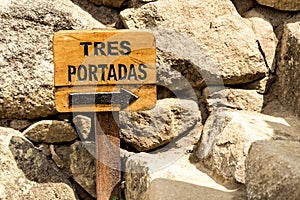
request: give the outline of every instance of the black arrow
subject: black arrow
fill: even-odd
[[[75,105],[83,105],[92,104],[96,105],[103,104],[120,104],[121,108],[122,109],[126,108],[129,105],[134,101],[138,99],[139,97],[129,91],[126,90],[122,88],[121,87],[120,92],[111,92],[81,93],[71,93],[69,96],[69,104],[70,106]]]

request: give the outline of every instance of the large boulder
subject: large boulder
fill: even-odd
[[[180,197],[185,196],[185,200],[190,194],[190,190],[197,188],[198,192],[203,191],[206,192],[199,197],[197,196],[193,199],[209,199],[210,196],[214,199],[218,199],[222,194],[225,199],[231,199],[236,193],[232,193],[223,186],[218,184],[206,174],[197,169],[195,165],[191,164],[189,160],[190,154],[193,148],[193,145],[200,136],[199,127],[192,131],[186,136],[173,143],[171,146],[167,146],[150,153],[146,153],[144,152],[129,156],[126,160],[125,168],[126,172],[124,177],[125,183],[125,193],[126,199],[139,200],[137,199],[180,199]],[[187,190],[180,190],[181,194],[177,197],[173,195],[178,193],[172,190],[173,184],[178,182],[185,186]],[[167,197],[161,196],[158,198],[157,195],[163,191]],[[166,184],[161,184],[164,180],[170,182]]]
[[[259,94],[258,94],[256,90],[252,90],[236,89],[231,88],[213,87],[208,87],[203,90],[203,95],[207,101],[208,111],[212,111],[214,108],[221,107],[227,107],[242,110],[261,112],[263,105],[264,99],[263,95]]]
[[[76,197],[69,181],[58,170],[52,162],[48,160],[46,156],[37,150],[29,141],[22,137],[21,133],[12,129],[4,128],[0,127],[0,132],[0,199],[23,199],[68,200],[76,200]]]
[[[300,9],[300,1],[298,0],[257,0],[258,3],[262,5],[271,7],[279,10],[288,11],[299,11]]]
[[[95,198],[96,196],[96,169],[94,153],[90,151],[95,151],[95,146],[96,145],[92,144],[92,149],[93,150],[89,151],[89,145],[78,141],[69,146],[61,145],[55,145],[51,153],[52,154],[52,158],[55,162],[58,167],[60,167],[63,172],[76,181],[80,186],[82,188],[90,195]]]
[[[288,109],[294,111],[298,115],[300,115],[300,105],[299,101],[300,97],[300,78],[299,80],[300,72],[300,60],[298,52],[300,51],[300,24],[297,22],[290,22],[285,24],[283,37],[281,50],[280,55],[280,62],[277,71],[278,78],[277,85],[278,90],[277,92],[279,101]],[[294,18],[290,21],[300,21],[300,14]]]
[[[148,111],[128,112],[120,112],[120,118],[121,138],[128,144],[140,151],[148,151],[164,145],[177,138],[183,137],[188,131],[193,129],[201,120],[201,116],[196,102],[190,100],[170,99],[166,99],[158,100],[156,105],[153,109]]]
[[[297,130],[284,119],[247,111],[234,111],[227,109],[221,108],[213,111],[205,123],[201,139],[195,152],[195,155],[199,160],[201,164],[212,171],[217,177],[221,177],[224,181],[245,183],[245,161],[250,147],[253,142],[260,140],[282,139],[283,140],[299,140],[300,138]]]
[[[252,144],[246,162],[246,181],[247,195],[248,199],[270,199],[274,200],[287,199],[300,199],[300,161],[300,142],[284,141],[261,141]]]
[[[23,135],[32,141],[35,142],[42,143],[40,142],[49,143],[56,143],[71,142],[75,140],[78,137],[76,132],[74,128],[68,123],[64,121],[50,120],[43,120],[33,124],[25,130],[24,129]]]
[[[170,43],[170,39],[161,38],[157,37],[157,48],[165,52],[174,53],[173,49],[181,49],[180,53],[176,53],[178,57],[185,58],[185,55],[191,54],[186,60],[193,63],[196,68],[207,82],[213,82],[209,77],[222,77],[225,84],[237,84],[249,82],[256,80],[265,76],[267,69],[264,58],[256,41],[261,39],[257,35],[258,31],[252,29],[252,23],[247,19],[243,19],[237,12],[234,6],[230,0],[215,1],[198,1],[194,0],[182,1],[176,0],[166,1],[161,0],[149,3],[137,8],[126,9],[120,13],[122,21],[127,28],[137,28],[141,29],[146,28],[157,29],[164,31],[179,32],[194,41],[199,47],[196,49],[188,43],[181,44],[182,40]],[[189,58],[196,58],[196,55],[204,57],[198,60]],[[203,51],[198,51],[200,46],[207,54],[203,55]],[[205,58],[212,60],[212,62],[205,61]],[[171,33],[168,37],[172,38]],[[164,45],[168,42],[168,46]]]
[[[145,200],[172,199],[172,200],[191,199],[209,199],[216,200],[221,198],[224,199],[245,199],[245,194],[242,192],[230,190],[226,189],[224,186],[220,185],[207,175],[195,167],[194,165],[189,162],[189,154],[185,155],[174,162],[162,168],[158,169],[153,168],[153,164],[158,161],[149,154],[141,153],[138,155],[130,157],[126,163],[127,170],[131,170],[132,173],[127,173],[125,176],[125,182],[126,186],[125,193],[126,199],[137,200],[141,199]],[[145,163],[144,157],[148,158]]]
[[[0,40],[0,114],[0,118],[19,119],[30,119],[52,115],[56,113],[53,94],[53,69],[52,40],[54,32],[61,30],[77,29],[104,28],[105,26],[93,19],[90,15],[68,0],[64,1],[55,0],[51,1],[43,0],[34,1],[22,0],[5,0],[1,2],[0,11],[0,21],[1,25]]]
[[[193,199],[217,199],[221,196],[226,199],[230,199],[243,194],[238,192],[236,193],[228,190],[223,186],[218,184],[206,174],[201,171],[193,164],[189,160],[190,155],[195,143],[200,136],[201,126],[197,127],[184,137],[176,141],[171,145],[150,153],[144,153],[144,152],[129,156],[125,161],[126,171],[124,178],[125,182],[125,193],[126,199],[138,200],[139,199],[181,199],[189,199],[191,192],[195,190],[202,194],[199,196],[194,196]],[[176,192],[173,190],[174,186],[179,184],[187,190],[177,188]],[[162,197],[157,195],[163,193]]]

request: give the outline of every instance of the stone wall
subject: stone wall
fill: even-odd
[[[95,160],[94,113],[57,113],[53,93],[53,66],[52,39],[55,32],[62,30],[105,28],[148,29],[155,34],[157,46],[157,106],[150,111],[120,112],[122,176],[121,188],[123,196],[128,200],[181,199],[285,199],[300,199],[300,181],[299,177],[300,133],[299,117],[300,111],[300,67],[299,63],[300,16],[300,2],[290,0],[270,1],[260,0],[219,0],[215,1],[203,0],[128,0],[108,1],[82,0],[50,1],[4,0],[0,6],[0,131],[0,199],[78,199],[91,200],[96,198],[96,173]]]

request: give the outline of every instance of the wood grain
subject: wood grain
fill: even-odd
[[[54,75],[55,86],[91,85],[128,84],[156,84],[156,54],[155,39],[152,33],[148,32],[119,30],[98,30],[96,31],[62,31],[55,33],[53,43],[54,63],[55,77]],[[86,66],[90,64],[96,65],[101,64],[123,64],[129,67],[131,63],[137,65],[142,63],[147,65],[147,78],[144,80],[140,80],[128,79],[120,81],[112,80],[99,81],[91,80],[93,81],[88,80],[80,81],[73,75],[71,81],[68,80],[68,65],[76,66],[76,70],[82,64]],[[131,54],[127,55],[111,56],[94,56],[94,49],[93,45],[89,46],[89,55],[84,57],[84,47],[80,45],[80,42],[90,42],[94,45],[94,42],[103,42],[105,43],[109,41],[116,41],[120,43],[122,41],[130,41]],[[105,70],[105,75],[107,76],[109,70]],[[118,75],[118,68],[116,68],[116,72]]]
[[[96,148],[97,161],[96,166],[97,190],[97,200],[108,200],[112,199],[116,197],[120,200],[121,198],[121,194],[120,185],[121,177],[120,144],[120,140],[119,136],[120,132],[118,124],[118,113],[106,112],[101,113],[97,113],[95,117]]]
[[[120,105],[103,105],[105,104],[99,105],[77,105],[69,106],[69,95],[72,93],[77,93],[100,92],[116,92],[120,91],[120,87],[121,87],[133,93],[139,97],[139,98],[123,110],[132,111],[149,110],[155,106],[156,102],[156,85],[123,85],[121,86],[100,86],[102,87],[96,86],[93,87],[89,86],[65,87],[55,89],[55,97],[56,109],[60,112],[98,112],[117,111],[121,111]]]
[[[55,33],[53,41],[54,63],[54,72],[55,97],[56,107],[59,112],[96,112],[119,111],[121,110],[119,105],[78,105],[70,106],[69,97],[70,93],[80,93],[103,92],[119,91],[123,87],[139,97],[139,98],[125,109],[134,111],[151,109],[156,104],[156,52],[155,39],[152,33],[143,31],[121,30],[92,30],[76,31],[60,31]],[[103,43],[104,47],[101,51],[97,50],[98,56],[95,55],[95,42],[99,42]],[[126,49],[122,48],[121,42],[125,42],[130,48],[128,55],[124,53]],[[92,45],[84,46],[79,43],[88,42]],[[118,65],[124,65],[127,72],[121,69]],[[111,46],[111,52],[118,55],[112,55],[108,53]],[[84,49],[87,48],[88,53],[85,57]],[[102,70],[100,65],[104,65],[108,67]],[[122,75],[126,76],[120,81]],[[110,67],[113,66],[113,71]]]

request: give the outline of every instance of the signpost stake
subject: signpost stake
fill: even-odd
[[[97,190],[97,200],[121,200],[120,184],[121,178],[121,174],[120,167],[121,169],[120,152],[120,132],[118,124],[119,123],[118,114],[120,113],[107,112],[95,113],[95,129],[96,159],[96,168]]]
[[[96,160],[97,196],[97,200],[121,200],[120,184],[121,178],[120,144],[119,115],[118,111],[138,111],[152,109],[156,103],[156,49],[155,38],[153,33],[135,30],[65,30],[55,33],[53,40],[55,97],[56,109],[60,112],[95,112],[94,120],[95,128]]]

